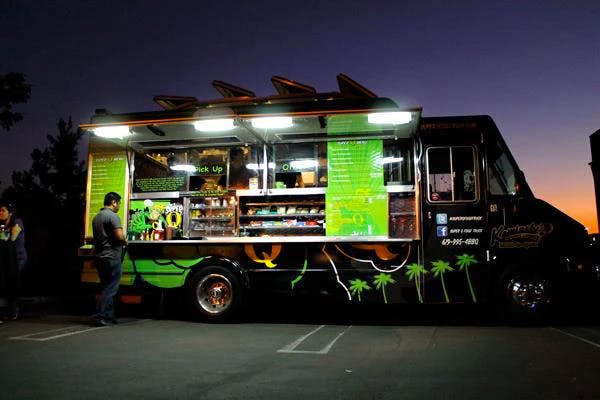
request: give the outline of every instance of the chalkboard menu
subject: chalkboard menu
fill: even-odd
[[[328,186],[326,190],[327,236],[388,236],[387,216],[388,212],[387,195],[383,180],[383,140],[376,140],[357,140],[331,141],[327,143],[328,165]],[[343,134],[345,129],[355,133],[365,126],[366,116],[340,116],[328,134],[332,135]]]
[[[127,190],[126,184],[127,170],[127,157],[125,152],[114,152],[110,153],[96,153],[90,154],[90,159],[88,175],[89,182],[88,189],[86,224],[86,237],[92,237],[92,221],[94,217],[104,205],[104,196],[109,192],[115,192],[119,194],[124,198]],[[125,204],[122,200],[122,205],[119,214],[122,224],[126,221],[124,217],[125,208]]]

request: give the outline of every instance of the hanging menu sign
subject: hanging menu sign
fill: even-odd
[[[326,232],[327,236],[388,236],[387,213],[387,194],[383,181],[383,140],[346,140],[328,142],[328,185],[326,193],[327,227]],[[327,133],[333,135],[344,134],[342,126],[356,132],[364,123],[361,118],[366,116],[335,116],[339,119],[347,117],[348,121],[336,121],[332,130]]]
[[[90,237],[93,235],[92,230],[92,220],[98,212],[104,205],[104,196],[109,192],[116,192],[125,198],[127,169],[127,158],[125,152],[117,152],[113,153],[104,153],[90,154],[90,159],[88,175],[89,184],[88,189],[86,224],[86,236]],[[118,214],[123,224],[125,223],[124,212],[126,207],[122,206]]]

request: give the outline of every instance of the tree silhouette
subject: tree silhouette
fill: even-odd
[[[477,301],[476,296],[473,289],[470,277],[469,266],[478,263],[477,259],[472,255],[467,254],[457,255],[457,260],[456,264],[459,268],[460,271],[465,271],[466,276],[468,285],[473,302],[476,303]]]
[[[444,295],[446,302],[450,303],[445,284],[444,275],[446,273],[454,270],[447,261],[439,260],[436,261],[432,262],[432,266],[431,271],[434,275],[435,278],[439,277],[441,281]]]
[[[416,263],[411,264],[407,265],[407,270],[405,274],[409,280],[415,281],[415,284],[418,296],[419,302],[423,303],[422,293],[421,292],[420,281],[422,276],[428,273],[428,272],[423,265]]]
[[[14,104],[24,103],[29,100],[31,91],[31,85],[26,82],[25,74],[12,72],[5,75],[0,75],[0,127],[4,130],[8,131],[16,123],[23,119],[23,115],[19,112],[15,112],[12,108]]]
[[[385,303],[387,303],[387,298],[385,290],[385,286],[387,286],[387,284],[392,284],[396,282],[391,276],[390,274],[384,273],[382,272],[377,275],[375,275],[373,282],[376,286],[377,290],[381,289],[383,294],[384,302]]]
[[[361,294],[363,290],[371,290],[371,288],[366,281],[362,280],[358,278],[353,280],[349,280],[351,293],[358,296],[358,301],[361,302]]]
[[[14,171],[11,176],[13,184],[3,191],[3,197],[17,205],[18,211],[24,222],[26,234],[26,243],[29,258],[26,276],[29,280],[26,285],[34,286],[39,285],[38,290],[59,290],[66,285],[75,284],[78,267],[77,250],[83,238],[83,218],[85,203],[85,178],[84,163],[78,160],[77,146],[84,133],[74,129],[71,119],[65,121],[61,119],[57,125],[59,134],[47,136],[49,144],[44,150],[34,149],[31,154],[32,164],[30,169],[25,171]]]

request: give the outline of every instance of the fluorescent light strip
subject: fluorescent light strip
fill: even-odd
[[[175,164],[170,167],[171,170],[177,171],[194,172],[196,171],[196,167],[194,165],[188,164]]]
[[[96,136],[107,138],[117,138],[122,139],[123,137],[131,135],[131,133],[128,126],[108,126],[104,127],[97,127],[92,130]]]
[[[290,162],[290,166],[293,170],[297,170],[310,169],[315,168],[318,164],[319,163],[315,160],[295,160]]]
[[[291,117],[260,117],[251,119],[252,126],[255,128],[269,129],[280,128],[288,128],[293,126],[293,122]]]
[[[234,129],[234,120],[231,118],[226,118],[224,119],[212,119],[202,120],[194,122],[194,126],[196,130],[201,131],[210,132],[221,131],[225,131]]]
[[[408,123],[411,121],[412,117],[410,112],[382,112],[380,113],[372,113],[368,114],[368,122],[374,124],[386,124],[399,125]]]
[[[382,164],[386,164],[398,162],[402,162],[403,161],[403,157],[386,157],[382,158]]]

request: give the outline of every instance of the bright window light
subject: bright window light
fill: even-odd
[[[281,128],[288,128],[293,125],[291,117],[262,117],[258,118],[253,118],[251,121],[253,127],[256,128],[268,129]]]
[[[207,131],[205,132],[213,131],[211,132],[218,131],[225,131],[234,129],[234,120],[231,118],[225,118],[223,119],[212,119],[202,120],[194,122],[195,129],[199,131]]]
[[[247,168],[253,170],[262,170],[264,164],[260,164],[260,165],[256,163],[250,163],[246,165]],[[274,169],[275,167],[275,163],[270,162],[269,164],[268,162],[268,168]]]
[[[107,138],[116,138],[121,139],[124,137],[131,135],[131,133],[128,126],[108,126],[104,127],[97,127],[92,130],[96,136]]]
[[[368,114],[368,122],[374,124],[389,124],[396,125],[405,124],[410,122],[412,118],[410,112],[382,112],[380,113],[372,113]]]
[[[177,171],[194,172],[196,171],[196,167],[194,165],[188,164],[175,164],[170,167],[171,170]]]
[[[391,163],[402,162],[403,161],[403,157],[384,157],[382,160],[382,164],[387,164]]]
[[[315,160],[295,160],[290,162],[290,167],[294,170],[299,170],[310,169],[315,168],[318,164],[319,163]]]

